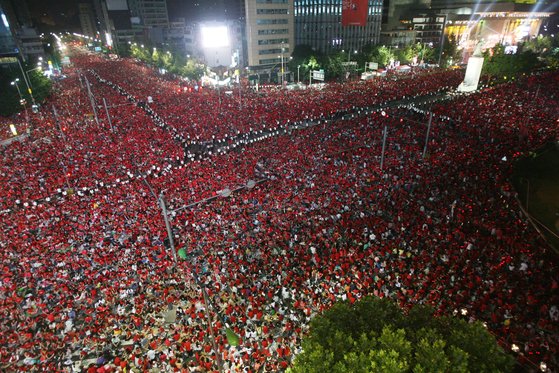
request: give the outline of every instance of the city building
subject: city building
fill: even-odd
[[[380,43],[387,46],[398,47],[403,47],[410,44],[416,43],[418,33],[414,27],[412,19],[416,16],[429,12],[431,0],[384,0],[383,3],[381,32]]]
[[[17,30],[16,35],[18,41],[21,49],[21,53],[27,58],[31,58],[36,61],[41,55],[42,57],[45,53],[43,43],[35,28],[31,27],[23,26]]]
[[[185,41],[186,33],[186,24],[184,18],[179,18],[169,23],[169,28],[168,28],[165,36],[165,40],[170,49],[176,52],[181,54],[186,55],[186,45]]]
[[[324,53],[329,53],[336,50],[359,50],[367,44],[379,44],[380,38],[382,7],[382,0],[368,0],[366,24],[362,26],[353,25],[347,26],[342,25],[342,0],[294,0],[295,36],[295,45],[304,44]]]
[[[226,20],[224,21],[209,21],[186,23],[184,30],[184,38],[185,52],[187,57],[192,57],[212,68],[216,67],[239,68],[243,67],[245,62],[243,58],[243,35],[240,21],[236,20]]]
[[[432,46],[438,46],[441,42],[445,27],[446,18],[446,14],[437,14],[432,12],[417,15],[412,18],[412,23],[413,31],[415,31],[415,43],[428,44]]]
[[[137,23],[147,28],[168,28],[169,24],[169,18],[168,16],[166,0],[129,0],[128,2],[132,17],[139,18]]]
[[[1,18],[2,28],[0,32],[0,48],[6,53],[11,54],[13,50],[24,60],[44,55],[44,48],[41,40],[32,22],[27,4],[25,0],[0,0],[0,6],[2,10]]]
[[[8,17],[4,11],[1,2],[0,5],[0,58],[10,57],[14,57],[18,55],[19,51],[10,23],[10,21]]]
[[[412,29],[400,28],[385,31],[381,31],[380,40],[380,44],[387,46],[398,47],[403,47],[412,44],[416,42],[416,31]]]
[[[97,38],[97,31],[95,16],[93,7],[91,3],[82,2],[78,4],[78,11],[80,23],[82,34],[87,36]]]
[[[205,64],[210,67],[238,67],[240,62],[240,57],[242,54],[242,39],[240,26],[237,21],[216,22],[218,21],[211,22],[208,21],[198,24],[196,28],[197,34],[198,47],[196,51],[196,56]]]
[[[482,43],[484,49],[493,47],[497,44],[514,47],[524,40],[535,37],[540,34],[541,27],[553,13],[542,1],[535,4],[528,4],[517,2],[488,1],[484,2],[469,0],[450,1],[444,0],[433,0],[431,6],[432,10],[446,17],[445,34],[459,43],[459,47],[464,50],[465,55],[471,54],[478,43]]]
[[[247,62],[250,69],[255,70],[270,69],[281,64],[289,57],[295,45],[294,9],[292,0],[246,0],[245,7],[247,56],[248,60]]]

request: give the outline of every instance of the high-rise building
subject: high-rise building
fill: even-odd
[[[23,61],[30,57],[36,57],[44,54],[44,48],[37,32],[33,25],[30,15],[29,9],[25,0],[0,0],[0,6],[2,9],[1,19],[2,27],[0,30],[0,49],[7,52],[14,51],[20,55]]]
[[[5,57],[12,57],[17,56],[19,50],[17,46],[16,41],[12,32],[10,20],[7,15],[4,11],[0,2],[0,58]]]
[[[80,25],[82,30],[82,34],[88,36],[93,37],[97,37],[97,30],[94,10],[92,4],[88,2],[82,2],[78,4],[78,12],[80,21]]]
[[[286,61],[289,57],[295,44],[294,28],[294,9],[292,0],[246,0],[245,7],[248,66],[253,70],[260,69],[269,69]]]
[[[429,11],[431,0],[384,0],[383,4],[382,19],[381,44],[394,47],[402,47],[416,42],[417,35],[422,32],[414,29],[414,25],[412,21],[413,17]]]
[[[138,17],[141,25],[148,28],[158,27],[161,28],[167,28],[169,25],[169,21],[166,0],[129,0],[128,3],[133,17]]]
[[[304,44],[326,53],[336,50],[359,50],[367,44],[375,44],[379,42],[380,35],[382,8],[382,0],[368,0],[367,19],[365,26],[342,26],[342,14],[343,0],[294,0],[295,40],[296,45]]]

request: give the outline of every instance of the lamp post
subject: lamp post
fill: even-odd
[[[443,53],[444,43],[445,30],[446,24],[446,17],[445,15],[444,19],[441,32],[440,47],[438,62],[439,67],[441,66],[441,62]]]
[[[346,62],[351,62],[351,49],[348,49],[348,61]],[[354,50],[354,54],[357,54],[357,50]],[[342,52],[346,52],[343,50],[342,48]]]
[[[11,85],[16,87],[17,90],[20,97],[20,102],[23,102],[23,98],[21,92],[17,83],[19,80],[19,78],[17,78],[9,84],[11,84]]]
[[[26,106],[24,102],[25,102],[22,95],[18,84],[19,80],[19,78],[17,78],[9,84],[16,87],[18,93],[20,98],[20,104],[24,106],[25,116],[26,116],[26,120],[29,124],[29,119],[28,112]]]
[[[199,277],[194,265],[191,272],[196,284],[200,287],[203,298],[205,315],[210,332],[212,347],[216,356],[216,361],[219,372],[224,372],[224,370],[222,358],[216,342],[216,334],[213,325],[213,321],[210,312],[210,306],[212,307],[219,320],[225,325],[219,313],[219,311],[211,302],[208,296],[205,283]],[[161,208],[169,240],[169,245],[172,251],[173,261],[175,270],[178,270],[178,261],[173,236],[173,232],[169,216],[171,214],[184,209],[188,206],[173,210],[168,210],[163,190],[157,198],[150,184],[144,179],[144,180],[153,196],[158,200],[159,207]],[[182,259],[186,259],[186,255],[183,248],[179,251],[179,255]],[[247,183],[246,188],[252,188],[254,184]],[[229,337],[229,332],[226,333]]]
[[[281,45],[281,84],[283,88],[284,78],[284,52],[285,50],[283,42]]]
[[[25,71],[25,72],[27,76],[27,78],[29,82],[30,87],[33,89],[31,82],[31,80],[28,74],[29,72],[33,71],[38,70],[42,71],[42,67],[40,64],[38,67],[28,70]]]
[[[297,68],[297,80],[299,84],[300,82],[300,76],[299,74],[301,65],[298,65]]]
[[[25,71],[24,71],[20,61],[19,58],[17,58],[18,64],[22,73],[23,77],[27,87],[29,93],[32,100],[32,104],[34,105],[36,104],[35,101],[34,97],[32,93],[32,90],[26,77],[26,75]]]

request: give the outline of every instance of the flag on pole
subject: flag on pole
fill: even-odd
[[[342,26],[365,26],[367,22],[368,8],[368,0],[342,0]]]

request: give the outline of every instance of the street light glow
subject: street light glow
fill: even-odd
[[[4,13],[2,13],[1,16],[3,23],[6,28],[9,28],[9,24],[7,19]]]
[[[211,48],[226,47],[230,45],[229,36],[227,27],[223,25],[224,26],[202,26],[201,30],[202,42],[203,47],[207,48]]]

